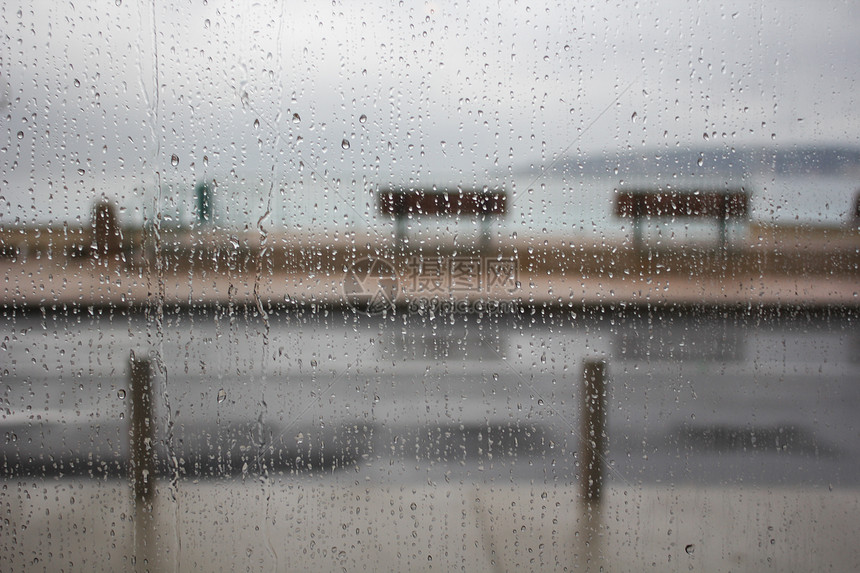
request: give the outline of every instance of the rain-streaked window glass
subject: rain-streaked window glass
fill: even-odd
[[[276,570],[617,570],[848,571],[860,567],[855,533],[860,527],[860,328],[860,112],[857,105],[860,11],[852,1],[687,3],[447,2],[20,2],[0,2],[0,315],[0,566],[1,570]]]

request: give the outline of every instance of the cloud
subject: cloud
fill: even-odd
[[[699,145],[705,138],[730,146],[794,141],[856,144],[860,121],[853,96],[858,52],[856,7],[834,2],[815,7],[799,2],[692,4],[678,0],[637,6],[538,2],[502,6],[491,2],[388,3],[266,2],[242,5],[213,0],[206,4],[182,5],[6,3],[1,16],[10,40],[2,49],[4,96],[9,103],[0,165],[5,203],[0,222],[87,217],[92,199],[102,194],[140,202],[146,188],[190,189],[200,179],[216,179],[251,211],[280,188],[296,189],[314,173],[321,189],[341,183],[362,194],[376,182],[403,181],[480,184],[530,164],[548,164],[566,148],[571,153]]]

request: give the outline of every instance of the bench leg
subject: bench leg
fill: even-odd
[[[643,249],[644,244],[643,241],[643,237],[642,222],[640,217],[635,217],[633,225],[633,245],[634,249],[638,251]]]
[[[397,217],[395,227],[395,239],[397,247],[404,248],[406,243],[407,227],[407,222],[405,217]]]
[[[483,217],[481,221],[481,229],[480,246],[483,250],[490,246],[491,239],[490,228],[490,223],[489,218]]]

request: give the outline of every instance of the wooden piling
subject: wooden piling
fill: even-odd
[[[129,363],[129,410],[130,426],[129,471],[134,502],[134,513],[135,533],[132,563],[135,571],[147,571],[153,569],[154,544],[154,505],[156,489],[155,426],[153,396],[154,389],[151,363],[148,358],[137,358],[132,351]]]
[[[146,358],[136,358],[133,353],[130,360],[129,393],[129,403],[131,430],[130,435],[130,470],[135,502],[151,505],[154,494],[154,482],[155,468],[154,449],[155,441],[154,428],[152,371],[150,360]]]
[[[586,360],[583,369],[582,423],[581,471],[580,488],[583,499],[590,503],[600,503],[604,482],[604,458],[606,454],[606,433],[605,429],[607,397],[605,385],[606,365],[603,360]]]

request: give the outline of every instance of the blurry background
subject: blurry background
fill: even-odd
[[[3,271],[0,341],[0,568],[7,570],[430,570],[656,569],[661,570],[853,570],[860,565],[856,543],[860,498],[860,332],[857,327],[860,274],[860,115],[856,101],[860,8],[850,1],[605,4],[454,2],[111,2],[0,3],[0,267]],[[132,451],[141,399],[132,390],[132,358],[150,366],[152,490],[144,496]],[[605,365],[605,388],[588,401],[586,365]],[[422,208],[385,211],[385,193],[402,191]],[[599,500],[583,489],[599,466]]]
[[[279,5],[210,1],[167,5],[126,2],[89,4],[3,3],[5,34],[1,83],[5,135],[3,145],[3,225],[86,220],[93,201],[104,196],[120,204],[123,223],[136,224],[160,214],[163,224],[193,220],[193,189],[199,181],[216,181],[218,222],[231,227],[282,226],[308,231],[378,225],[371,192],[378,185],[501,186],[512,191],[514,210],[504,232],[591,232],[592,222],[613,235],[606,211],[613,190],[646,178],[650,184],[706,180],[708,184],[743,181],[752,189],[756,220],[842,224],[850,217],[860,162],[857,135],[860,124],[855,96],[858,8],[849,2],[827,2],[813,9],[804,2],[725,3],[718,5],[665,2],[632,8],[623,4],[571,6],[531,2],[510,6],[476,2],[353,3],[301,2]]]

